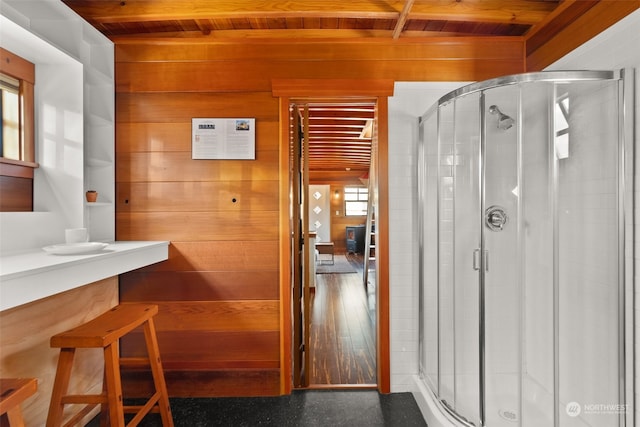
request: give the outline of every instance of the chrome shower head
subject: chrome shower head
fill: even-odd
[[[489,108],[489,114],[497,114],[498,118],[497,127],[502,130],[506,130],[511,128],[515,122],[515,120],[509,116],[501,112],[496,105],[491,105]]]

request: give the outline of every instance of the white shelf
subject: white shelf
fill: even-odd
[[[0,258],[0,311],[8,309],[126,272],[168,259],[168,241],[123,241],[121,242],[111,242],[104,250],[97,253],[78,255],[51,255],[39,248],[15,253],[3,254]]]
[[[113,162],[109,160],[100,159],[96,158],[88,158],[86,161],[86,165],[91,167],[100,168],[104,168],[111,167],[113,166]]]
[[[95,68],[91,67],[86,67],[85,69],[87,80],[89,84],[94,86],[105,85],[111,86],[113,83],[113,77]]]

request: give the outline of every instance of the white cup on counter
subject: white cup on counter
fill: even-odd
[[[89,238],[88,233],[86,228],[74,228],[70,229],[65,229],[65,240],[67,244],[80,243],[88,242]]]

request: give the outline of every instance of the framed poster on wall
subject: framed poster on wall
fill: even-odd
[[[192,118],[192,159],[244,159],[255,160],[255,118]]]

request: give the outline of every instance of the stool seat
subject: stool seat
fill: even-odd
[[[173,421],[170,410],[167,390],[161,364],[153,318],[158,312],[158,306],[153,304],[121,304],[92,320],[74,328],[53,336],[50,341],[51,347],[60,348],[60,353],[46,427],[58,427],[62,425],[65,405],[82,403],[85,407],[68,420],[65,426],[71,426],[82,420],[97,405],[101,405],[101,425],[109,425],[113,427],[125,427],[124,413],[136,413],[127,426],[135,426],[150,412],[160,412],[163,426],[173,427]],[[120,365],[126,361],[119,358],[119,339],[139,327],[143,327],[148,358],[141,360],[150,366],[156,391],[143,406],[124,406],[123,402]],[[67,394],[75,352],[76,348],[102,348],[105,360],[103,390],[101,394]]]
[[[21,409],[21,405],[24,400],[36,393],[37,389],[37,380],[33,378],[2,378],[0,381],[0,415],[6,414],[11,427],[24,427],[24,422]]]
[[[58,348],[66,347],[85,348],[89,348],[104,347],[111,344],[134,329],[150,319],[158,313],[158,309],[157,305],[147,304],[123,304],[115,307],[105,313],[94,319],[77,327],[53,336],[50,341],[51,347]]]

